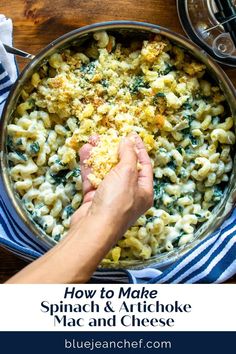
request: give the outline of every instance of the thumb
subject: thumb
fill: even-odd
[[[87,166],[86,161],[88,159],[89,159],[92,148],[96,145],[99,139],[99,135],[94,135],[90,136],[89,141],[87,144],[83,145],[79,151],[80,160],[81,172],[82,180],[83,184],[83,188],[84,202],[89,199],[90,200],[93,196],[95,194],[90,192],[94,192],[94,189],[90,182],[88,178],[88,176],[92,171],[91,167]]]
[[[120,162],[119,164],[123,164],[134,165],[136,166],[138,158],[135,149],[135,142],[131,139],[133,138],[126,137],[121,139],[119,146],[118,151]]]
[[[85,203],[92,200],[94,195],[95,191],[88,178],[88,175],[92,172],[90,167],[86,165],[86,163],[85,161],[89,158],[91,150],[93,146],[90,144],[86,144],[80,149],[79,153],[80,159],[81,172],[82,180],[83,186],[82,184],[83,190],[83,203]]]

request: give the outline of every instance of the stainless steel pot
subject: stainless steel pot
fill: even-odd
[[[21,90],[25,83],[31,76],[34,71],[54,52],[75,44],[81,44],[92,36],[94,32],[104,30],[115,34],[129,37],[144,38],[148,35],[153,34],[160,34],[166,37],[171,41],[184,48],[200,61],[204,63],[213,79],[218,83],[225,95],[233,116],[236,117],[236,95],[234,87],[227,76],[219,66],[199,47],[184,37],[167,29],[153,24],[130,21],[114,21],[95,24],[77,29],[62,36],[51,43],[38,54],[32,59],[22,72],[11,91],[5,106],[0,125],[1,136],[0,137],[0,153],[1,176],[6,194],[16,211],[17,217],[16,222],[24,222],[30,233],[35,235],[47,249],[55,245],[55,241],[44,233],[30,218],[23,206],[21,201],[14,191],[8,172],[8,167],[6,143],[6,130],[7,126],[11,120],[12,113],[16,106]],[[173,262],[212,232],[220,225],[230,212],[236,198],[235,178],[236,172],[236,165],[234,162],[234,168],[230,179],[229,186],[226,191],[224,197],[215,209],[211,218],[196,231],[194,241],[182,247],[167,253],[159,254],[148,260],[121,261],[117,264],[110,264],[105,268],[122,268],[139,269],[147,267],[163,267]]]

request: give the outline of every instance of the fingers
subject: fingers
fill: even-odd
[[[96,188],[95,190],[91,185],[91,190],[85,193],[87,194],[84,194],[83,203],[84,204],[92,201],[96,192]]]
[[[92,171],[91,167],[87,166],[85,162],[89,157],[90,155],[91,149],[95,146],[96,146],[99,139],[99,135],[95,134],[91,136],[90,136],[87,144],[83,145],[79,152],[81,169],[81,173],[83,185],[83,194],[84,198],[83,199],[83,203],[86,203],[92,200],[94,196],[95,191],[96,192],[94,188],[91,184],[88,178],[88,176]]]
[[[131,166],[136,166],[138,159],[137,154],[135,151],[135,142],[130,138],[122,138],[122,140],[120,141],[118,153],[119,153],[120,163],[118,164],[125,164]]]
[[[88,181],[88,176],[91,172],[91,168],[86,165],[85,160],[87,160],[89,158],[91,150],[94,147],[90,144],[87,144],[83,145],[79,152],[81,169],[81,173],[83,185],[83,194],[85,198],[87,194],[93,190],[93,188],[89,180]]]
[[[114,170],[120,172],[125,170],[129,177],[129,181],[138,181],[138,186],[142,188],[141,191],[151,199],[153,194],[153,173],[150,159],[145,148],[142,140],[137,133],[132,133],[127,137],[122,139],[120,143],[118,152],[120,161]],[[84,203],[92,200],[95,192],[95,190],[88,179],[88,175],[92,172],[90,167],[86,165],[85,161],[89,158],[91,150],[97,143],[99,137],[95,135],[89,138],[89,143],[84,145],[79,152],[81,164],[81,171],[83,186]],[[141,169],[139,172],[137,169],[137,162],[141,163]]]
[[[99,135],[97,134],[93,134],[95,135],[91,135],[88,140],[88,143],[92,145],[92,146],[96,146],[97,144],[99,139]]]
[[[138,176],[138,182],[140,186],[144,188],[151,194],[153,193],[153,171],[151,163],[151,161],[146,150],[143,142],[139,135],[135,133],[132,133],[132,135],[135,140],[136,148],[137,152],[138,160],[142,167],[139,171]]]

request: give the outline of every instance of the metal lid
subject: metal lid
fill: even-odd
[[[180,20],[183,27],[187,35],[217,61],[223,64],[236,67],[236,0],[177,0],[177,7]]]

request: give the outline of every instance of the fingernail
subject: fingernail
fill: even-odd
[[[137,133],[136,132],[132,132],[130,133],[129,133],[128,137],[133,138],[131,139],[136,139],[137,137]]]
[[[128,138],[135,146],[136,142],[135,137],[133,136],[129,136]]]
[[[91,135],[88,140],[88,143],[92,145],[92,146],[96,146],[98,144],[99,140],[99,135],[97,134],[93,134],[95,135]]]
[[[120,140],[120,144],[124,144],[126,141],[126,137],[122,136]]]

